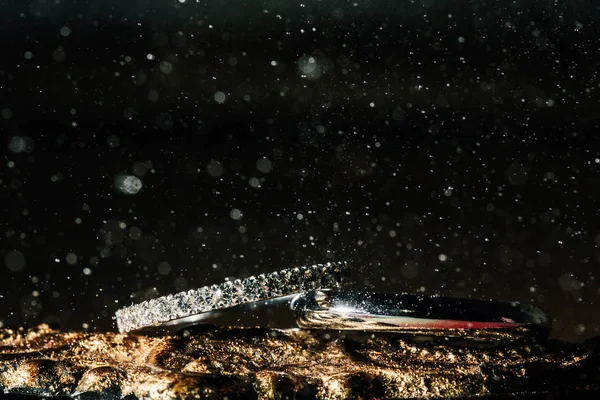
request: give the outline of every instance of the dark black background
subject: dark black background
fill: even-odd
[[[7,327],[52,322],[70,329],[114,329],[112,315],[117,308],[139,300],[220,281],[307,263],[346,260],[353,265],[354,288],[533,302],[554,316],[554,336],[577,341],[599,335],[600,197],[600,4],[596,1],[304,1],[191,1],[99,2],[37,0],[8,3],[0,15],[0,128],[2,132],[1,202],[2,216],[0,322]],[[143,186],[136,194],[125,195],[114,182],[122,175],[138,176]],[[301,76],[309,56],[314,58],[319,76]],[[217,91],[226,94],[222,104],[214,100]],[[232,219],[233,209],[242,211],[242,219]]]

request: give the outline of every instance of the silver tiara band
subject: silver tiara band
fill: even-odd
[[[323,288],[339,288],[346,268],[346,263],[332,263],[320,264],[287,269],[275,272],[226,282],[165,296],[135,304],[118,310],[115,315],[119,332],[126,332],[167,323],[174,320],[190,317],[200,314],[249,303],[257,302]]]

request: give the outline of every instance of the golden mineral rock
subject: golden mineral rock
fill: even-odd
[[[43,396],[64,396],[107,399],[131,398],[150,399],[256,399],[447,398],[523,393],[587,392],[600,390],[599,354],[595,346],[552,341],[538,343],[534,340],[498,341],[494,344],[446,342],[440,339],[419,341],[417,336],[409,337],[386,333],[343,333],[331,331],[280,330],[257,328],[222,328],[211,326],[197,326],[175,334],[163,335],[122,334],[98,332],[64,332],[42,325],[32,329],[0,329],[0,388],[7,393],[22,393]]]

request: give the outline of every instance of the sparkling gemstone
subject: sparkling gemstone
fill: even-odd
[[[188,292],[181,292],[173,296],[173,304],[172,311],[176,318],[181,318],[189,315],[192,310],[193,300],[193,296]]]
[[[248,297],[248,292],[247,294],[246,286],[242,280],[238,279],[237,279],[232,282],[232,290],[234,295],[239,301],[239,303],[242,303],[250,301],[254,301],[254,300]]]
[[[209,309],[212,308],[222,307],[223,302],[222,297],[222,290],[219,285],[211,285],[210,288],[209,298],[207,299],[209,302],[208,307],[209,305]]]
[[[284,279],[285,284],[289,289],[290,291],[295,292],[300,291],[301,275],[300,270],[297,266],[296,268],[284,270],[285,271],[282,275]]]
[[[152,321],[149,310],[150,309],[150,305],[148,301],[144,301],[135,307],[135,314],[137,314],[137,318],[136,318],[140,323],[136,325],[142,326],[149,325],[153,324],[152,323]]]
[[[258,275],[257,280],[259,288],[259,293],[260,297],[265,298],[269,298],[270,288],[270,282],[266,275],[265,274],[262,274]]]
[[[221,294],[219,301],[217,302],[217,306],[223,308],[229,307],[236,304],[237,299],[234,292],[234,287],[233,282],[228,281],[218,286]]]
[[[267,276],[268,285],[269,289],[269,298],[281,296],[285,288],[283,283],[283,279],[278,272],[273,272]]]
[[[171,301],[172,296],[168,296],[159,298],[152,300],[152,303],[148,310],[149,317],[151,321],[151,324],[155,324],[161,321],[170,320],[171,314]]]
[[[252,276],[246,279],[245,279],[242,285],[243,287],[243,296],[246,301],[255,301],[263,297],[262,293],[262,289],[259,281],[256,277]]]
[[[212,306],[212,292],[211,288],[207,287],[202,287],[196,291],[196,307],[198,310],[198,312],[205,312],[210,310]]]

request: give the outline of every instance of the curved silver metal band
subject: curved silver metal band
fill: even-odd
[[[251,303],[286,296],[312,290],[324,288],[339,288],[346,268],[346,262],[321,264],[285,269],[280,271],[226,282],[216,285],[208,286],[150,300],[119,309],[115,314],[118,330],[123,333],[139,329],[168,323],[175,320],[182,319],[243,304]]]
[[[539,328],[549,329],[550,321],[546,313],[534,306],[481,300],[447,298],[435,296],[324,290],[318,290],[297,295],[289,305],[296,315],[297,324],[302,328],[315,329],[385,331],[432,333],[439,332],[443,335],[450,330],[471,330],[486,331],[511,329],[535,326]]]

